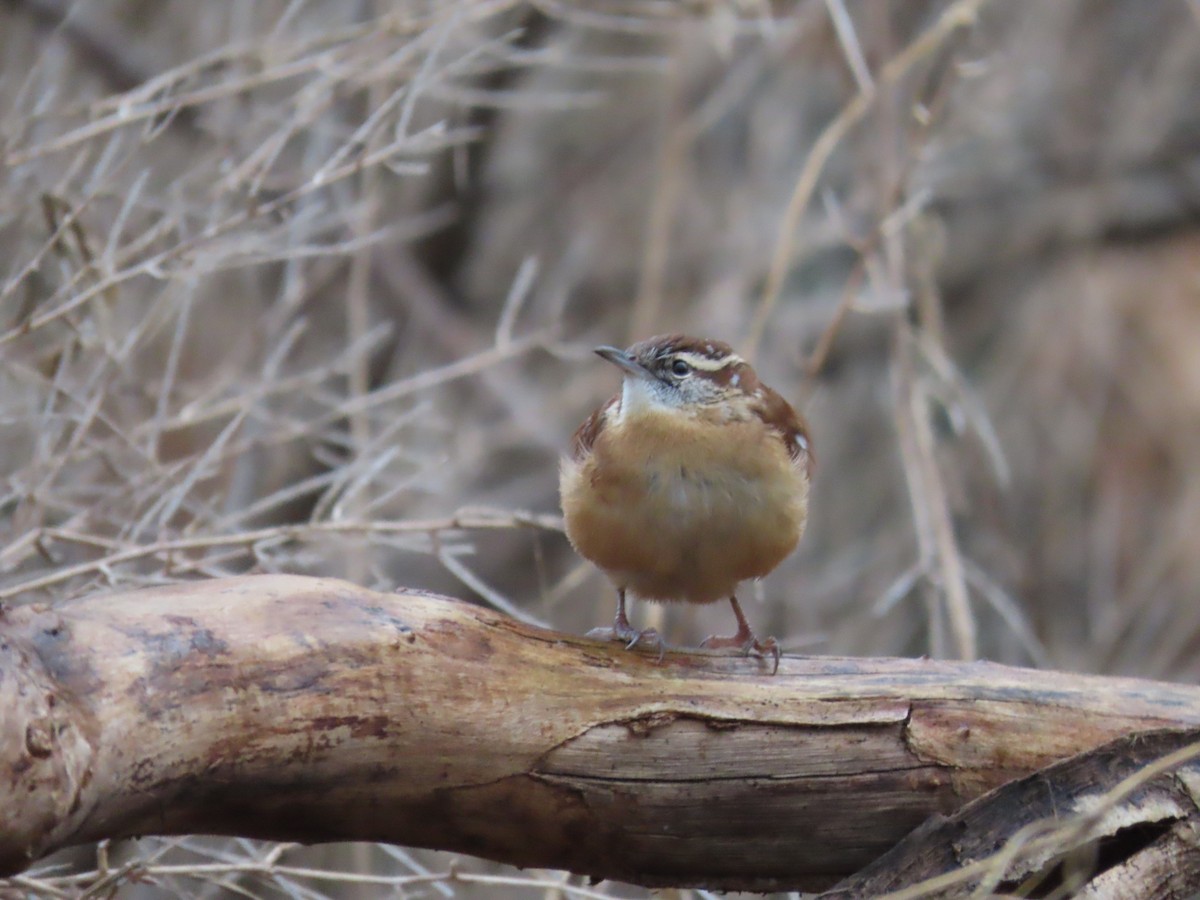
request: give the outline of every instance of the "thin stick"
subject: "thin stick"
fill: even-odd
[[[761,299],[750,326],[745,355],[750,359],[754,358],[768,323],[778,302],[791,259],[795,232],[823,171],[834,150],[848,133],[869,111],[879,93],[879,87],[891,86],[909,73],[915,64],[930,55],[955,31],[973,24],[986,0],[961,0],[946,10],[932,26],[882,68],[875,90],[858,93],[825,128],[815,142],[798,176],[784,214]]]

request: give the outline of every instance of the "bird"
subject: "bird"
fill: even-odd
[[[725,342],[676,334],[651,337],[622,350],[608,345],[595,348],[596,354],[622,371],[622,389],[595,410],[576,431],[560,465],[560,493],[566,535],[575,550],[605,573],[618,592],[613,627],[593,629],[588,636],[624,642],[629,650],[641,643],[657,647],[661,658],[665,644],[656,629],[634,629],[625,610],[627,591],[642,600],[707,604],[728,598],[738,625],[733,636],[709,636],[700,646],[712,649],[730,648],[772,660],[777,673],[781,651],[775,637],[759,639],[752,630],[735,595],[740,582],[764,577],[796,548],[807,522],[809,487],[816,459],[805,419],[776,391],[763,383],[750,365]]]

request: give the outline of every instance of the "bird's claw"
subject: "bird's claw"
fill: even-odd
[[[777,673],[781,657],[781,651],[775,637],[768,637],[761,640],[752,634],[739,634],[726,637],[711,635],[701,643],[701,647],[708,649],[716,649],[733,648],[741,651],[742,655],[747,656],[752,654],[765,659],[769,654],[772,658],[773,664],[772,675]]]
[[[657,630],[653,628],[638,630],[628,626],[622,627],[598,627],[587,632],[587,637],[608,641],[618,641],[624,643],[626,650],[631,650],[639,644],[644,644],[658,650],[658,660],[662,662],[665,652],[666,646],[665,642]]]

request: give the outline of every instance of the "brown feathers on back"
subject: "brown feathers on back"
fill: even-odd
[[[590,452],[597,438],[605,426],[608,414],[620,402],[620,394],[616,394],[599,407],[584,421],[574,434],[571,442],[570,457],[573,461],[578,462],[584,459]]]
[[[806,421],[780,394],[765,385],[761,385],[753,394],[754,400],[751,407],[756,415],[782,440],[792,460],[805,466],[806,472],[810,478],[816,463]]]

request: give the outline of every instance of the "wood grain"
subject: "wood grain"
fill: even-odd
[[[650,656],[581,638],[533,629],[486,609],[420,592],[381,594],[338,581],[294,576],[250,576],[4,610],[0,619],[0,870],[11,874],[58,848],[103,838],[151,834],[210,833],[305,841],[361,839],[454,850],[525,866],[552,867],[643,884],[739,889],[820,889],[861,869],[934,814],[950,814],[992,788],[1129,733],[1200,724],[1200,687],[924,660],[785,657],[775,678],[763,661],[695,652]]]

